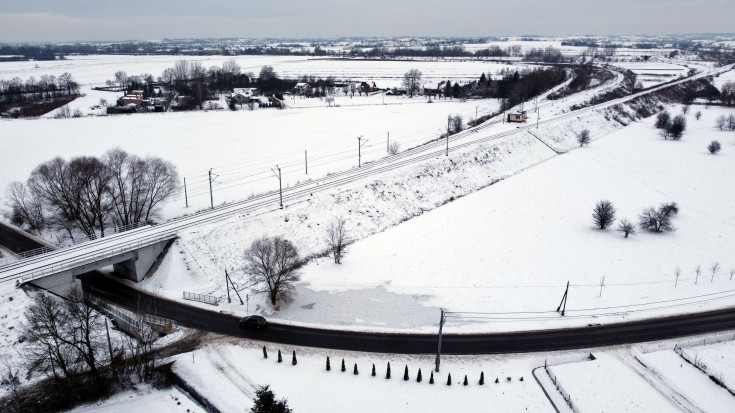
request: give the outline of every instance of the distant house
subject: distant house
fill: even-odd
[[[507,116],[507,121],[510,122],[525,122],[526,120],[526,113],[525,111],[519,112],[521,111],[513,113],[508,113]]]
[[[133,94],[125,95],[121,100],[119,104],[119,106],[126,106],[133,105],[137,108],[140,108],[143,99],[142,98],[142,93],[140,94]]]
[[[371,86],[368,82],[361,82],[359,89],[362,93],[369,94],[369,93],[377,91],[378,89],[374,81]]]
[[[300,95],[307,95],[311,94],[311,88],[309,84],[305,82],[300,82],[295,85],[295,86],[293,90],[293,93]]]
[[[249,97],[254,96],[256,96],[260,94],[258,88],[235,88],[233,91],[232,95],[239,94]]]
[[[227,98],[234,100],[236,103],[241,105],[250,102],[253,97],[258,96],[260,92],[257,88],[235,88],[232,93]]]

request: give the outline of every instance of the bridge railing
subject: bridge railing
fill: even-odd
[[[183,299],[188,300],[202,302],[208,304],[214,305],[218,305],[222,298],[209,295],[203,294],[192,293],[184,291],[183,294]]]
[[[172,329],[178,328],[178,324],[173,320],[149,314],[143,314],[140,318],[134,313],[110,304],[95,297],[90,297],[90,301],[105,313],[127,324],[131,327],[136,329],[140,329],[140,321],[153,327],[155,331],[168,332]]]
[[[148,236],[142,239],[106,249],[102,251],[97,251],[91,254],[83,254],[77,258],[63,261],[57,264],[46,265],[39,269],[21,274],[18,277],[21,283],[32,281],[38,278],[58,273],[99,261],[103,259],[130,252],[165,240],[169,240],[176,237],[176,231],[171,231],[161,234]]]

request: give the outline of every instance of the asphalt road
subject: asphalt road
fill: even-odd
[[[262,331],[240,329],[238,322],[238,317],[187,305],[183,303],[161,298],[119,282],[111,276],[95,271],[79,276],[85,290],[109,302],[135,311],[140,304],[152,309],[155,315],[175,320],[182,326],[237,337],[242,337],[283,344],[356,351],[415,354],[430,354],[437,351],[437,334],[366,333],[301,327],[271,323]],[[442,354],[487,354],[537,352],[595,347],[667,339],[691,335],[735,329],[735,308],[674,317],[669,317],[589,327],[487,334],[443,334]],[[0,244],[16,251],[31,250],[42,246],[38,241],[0,224]]]
[[[19,253],[46,246],[40,243],[26,233],[0,222],[0,245],[16,253]]]

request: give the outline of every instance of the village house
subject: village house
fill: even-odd
[[[309,84],[305,82],[300,82],[295,85],[295,86],[293,90],[293,93],[299,95],[310,95],[311,93],[311,88]]]
[[[253,97],[258,96],[260,92],[257,88],[235,88],[232,93],[228,96],[229,99],[233,99],[236,103],[241,105],[249,102]]]

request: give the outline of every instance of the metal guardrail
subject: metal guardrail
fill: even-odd
[[[23,252],[18,254],[19,259],[24,259],[49,252],[54,251],[54,249],[47,247],[43,246],[45,247],[42,247]]]
[[[113,229],[115,233],[120,233],[139,228],[146,226],[147,224],[144,222],[139,221],[131,224],[121,226],[117,226]]]
[[[110,248],[94,254],[90,256],[83,256],[77,259],[70,261],[66,261],[24,274],[19,277],[21,283],[29,282],[41,277],[61,272],[117,255],[123,254],[138,249],[166,240],[172,239],[176,237],[176,231],[171,231],[164,234],[145,237],[141,240],[128,243],[122,246]]]
[[[202,302],[208,304],[214,305],[218,305],[222,298],[204,294],[191,293],[184,291],[183,294],[183,299],[188,300]]]
[[[164,332],[172,329],[178,328],[178,324],[173,320],[148,314],[143,314],[140,318],[132,312],[112,305],[94,297],[90,297],[90,301],[93,303],[109,315],[120,320],[121,321],[136,329],[140,329],[140,321],[148,325],[157,327]]]

